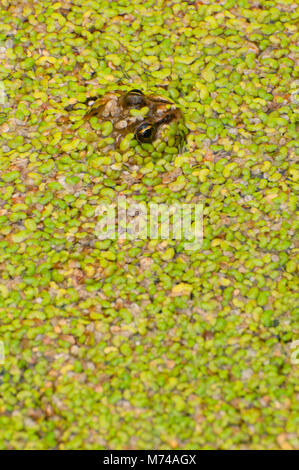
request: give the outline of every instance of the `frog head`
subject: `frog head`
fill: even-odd
[[[99,136],[109,136],[107,150],[127,150],[127,142],[132,141],[133,145],[139,145],[143,148],[149,150],[157,148],[159,146],[171,148],[171,153],[178,153],[183,143],[186,131],[181,110],[174,103],[162,96],[152,94],[146,95],[141,91],[137,89],[133,89],[128,92],[117,92],[109,93],[98,99],[88,101],[89,108],[84,119],[92,125],[97,121],[96,129]]]

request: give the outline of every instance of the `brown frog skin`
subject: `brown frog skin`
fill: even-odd
[[[128,92],[107,93],[107,94],[93,102],[90,98],[87,103],[92,105],[84,118],[87,122],[91,117],[96,117],[101,122],[110,121],[113,126],[113,130],[109,136],[115,139],[116,146],[128,133],[132,133],[139,143],[151,143],[155,140],[160,137],[162,129],[167,125],[182,118],[182,114],[175,104],[160,96],[150,95],[145,95],[140,90],[134,89]],[[130,110],[139,110],[143,108],[147,108],[147,112],[142,115],[131,114]]]

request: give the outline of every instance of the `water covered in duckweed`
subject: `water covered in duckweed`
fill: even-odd
[[[0,11],[0,337],[2,355],[0,369],[0,449],[298,449],[298,365],[296,345],[298,350],[298,289],[296,273],[296,183],[299,179],[295,153],[298,98],[298,47],[298,8],[293,1],[169,1],[40,1],[2,0]],[[183,241],[171,238],[131,240],[118,237],[99,240],[95,230],[100,218],[98,208],[105,203],[113,207],[120,196],[130,204],[203,204],[203,246],[190,252]],[[183,148],[177,144],[178,121],[166,126],[157,139],[141,142],[135,139],[136,131],[122,134],[120,147],[115,146],[113,125],[93,117],[88,126],[84,120],[90,98],[102,98],[108,93],[126,93],[133,89],[173,101],[182,114],[186,139]],[[150,111],[144,106],[130,110],[130,115],[142,123]]]

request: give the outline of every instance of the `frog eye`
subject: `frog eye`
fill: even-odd
[[[133,94],[144,95],[143,92],[137,89],[134,89],[129,92],[127,93],[129,94]]]
[[[148,123],[143,123],[138,127],[136,131],[135,136],[137,140],[138,141],[142,143],[148,143],[152,141],[155,135],[156,127]]]
[[[130,91],[124,96],[123,102],[126,107],[133,108],[140,108],[145,106],[146,102],[145,98],[143,94],[140,90],[134,89]]]

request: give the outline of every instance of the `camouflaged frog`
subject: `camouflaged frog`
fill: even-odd
[[[109,136],[107,140],[107,150],[113,149],[118,149],[122,150],[126,149],[123,143],[124,139],[128,139],[136,140],[139,144],[150,144],[155,143],[155,148],[159,142],[165,142],[166,146],[171,149],[171,153],[177,153],[181,149],[186,131],[183,120],[182,112],[177,108],[175,104],[163,97],[152,95],[145,95],[140,90],[134,89],[128,92],[111,92],[96,100],[89,99],[87,103],[91,106],[84,118],[85,121],[93,124],[92,118],[97,118],[100,124],[99,128],[94,127],[99,135]]]

